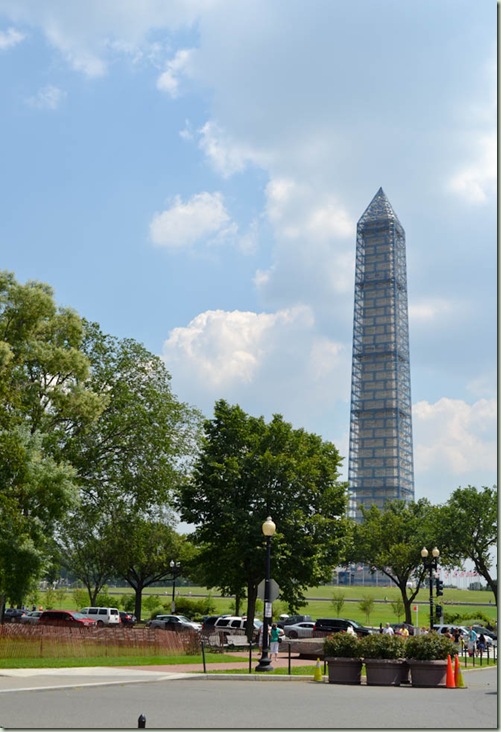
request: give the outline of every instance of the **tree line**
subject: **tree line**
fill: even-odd
[[[0,272],[0,599],[19,605],[43,577],[57,576],[63,566],[86,586],[91,604],[112,576],[124,580],[135,592],[135,613],[140,619],[143,588],[171,577],[170,560],[180,561],[185,578],[235,596],[237,611],[245,603],[248,617],[253,620],[259,582],[264,578],[265,544],[260,525],[270,515],[278,528],[272,541],[273,575],[291,612],[301,608],[306,588],[329,581],[335,566],[356,560],[382,571],[400,588],[408,622],[412,600],[426,577],[419,558],[422,546],[440,545],[442,566],[453,567],[469,558],[498,598],[490,553],[497,540],[497,488],[457,488],[444,506],[433,506],[425,499],[407,505],[397,502],[365,510],[363,523],[355,524],[348,516],[348,485],[340,479],[342,458],[333,444],[286,422],[279,414],[269,421],[246,414],[239,406],[217,400],[212,418],[204,419],[199,410],[176,399],[165,363],[135,340],[112,337],[68,308],[57,307],[50,285],[33,281],[21,285],[10,272]],[[188,534],[177,533],[179,519],[194,527]],[[407,586],[411,578],[417,583],[415,592]]]

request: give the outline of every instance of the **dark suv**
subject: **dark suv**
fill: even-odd
[[[336,632],[347,631],[348,627],[352,628],[357,636],[365,636],[370,634],[374,631],[364,626],[362,626],[355,621],[341,618],[324,618],[316,620],[313,630],[313,637],[324,637]]]

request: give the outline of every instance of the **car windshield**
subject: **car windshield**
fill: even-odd
[[[187,618],[185,616],[179,615],[178,618],[183,622],[187,623],[191,623],[191,621]]]
[[[254,623],[257,628],[261,628],[263,624],[263,622],[258,619],[256,619],[255,618]]]
[[[73,612],[72,615],[73,618],[80,619],[84,618],[87,619],[87,616],[79,612]]]

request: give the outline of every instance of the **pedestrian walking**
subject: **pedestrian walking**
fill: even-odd
[[[477,634],[471,625],[468,630],[468,655],[471,657],[475,655],[477,639]]]

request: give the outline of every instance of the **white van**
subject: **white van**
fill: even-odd
[[[119,611],[117,608],[94,607],[85,607],[80,612],[84,615],[95,620],[100,627],[104,625],[111,626],[116,625],[121,623]]]

